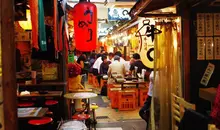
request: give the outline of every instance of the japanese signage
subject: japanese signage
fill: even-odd
[[[197,16],[197,36],[204,36],[205,34],[205,15],[201,13],[198,13]]]
[[[210,13],[206,13],[205,16],[205,30],[206,36],[213,36],[213,15]]]
[[[198,37],[197,40],[197,60],[205,60],[205,38],[203,37]]]
[[[207,37],[205,38],[206,40],[206,60],[213,60],[214,59],[213,56],[214,52],[213,54],[213,37]]]
[[[215,65],[210,63],[209,63],[203,76],[200,82],[202,85],[207,86],[210,79],[214,71],[215,67]]]
[[[108,8],[108,20],[111,21],[126,20],[130,20],[131,19],[129,15],[129,13],[130,9],[126,8]]]
[[[214,56],[215,60],[220,60],[220,37],[215,37],[214,40]]]
[[[220,13],[215,13],[214,16],[214,35],[216,36],[220,36]]]

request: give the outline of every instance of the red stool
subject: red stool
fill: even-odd
[[[34,106],[34,103],[32,102],[20,102],[19,104],[18,102],[18,107],[30,107]]]
[[[90,115],[86,114],[75,114],[77,115],[73,115],[72,118],[73,119],[82,121],[86,120],[90,118]]]
[[[54,100],[46,100],[45,105],[48,106],[57,105],[58,103],[58,101]]]
[[[31,129],[36,129],[37,130],[42,129],[46,130],[47,128],[48,130],[51,129],[49,125],[50,124],[53,122],[53,119],[49,117],[42,117],[44,118],[37,119],[33,119],[28,121],[28,125],[29,123],[31,125]]]

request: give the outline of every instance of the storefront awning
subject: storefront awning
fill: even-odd
[[[150,12],[160,9],[176,5],[178,3],[179,3],[180,0],[141,0],[137,1],[135,5],[132,8],[130,12],[130,16],[133,17],[138,15],[139,16],[143,16],[147,13],[145,12]]]

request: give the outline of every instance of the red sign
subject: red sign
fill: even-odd
[[[97,10],[96,6],[92,3],[88,2],[79,2],[79,3],[75,5],[73,11],[74,15],[74,31],[75,39],[76,49],[82,51],[91,51],[96,49],[97,37]]]

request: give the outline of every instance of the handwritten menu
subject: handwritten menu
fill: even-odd
[[[220,60],[220,13],[198,13],[197,16],[197,60]]]
[[[197,60],[205,60],[205,38],[203,37],[198,37],[197,40]]]
[[[215,67],[215,65],[210,63],[209,63],[202,78],[200,82],[202,85],[207,86],[210,79],[214,71]]]
[[[43,80],[57,80],[58,78],[58,65],[55,63],[42,62],[42,76]]]

